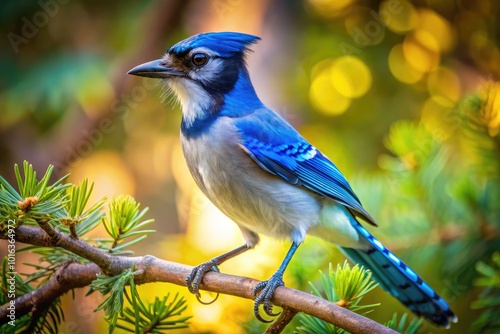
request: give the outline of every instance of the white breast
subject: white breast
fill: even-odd
[[[291,239],[302,243],[307,231],[312,226],[318,224],[320,216],[320,203],[317,197],[311,193],[303,189],[287,183],[280,178],[265,171],[254,162],[238,145],[239,135],[228,118],[219,118],[210,128],[207,133],[190,139],[181,136],[183,150],[189,167],[196,182],[209,199],[224,213],[240,226],[250,231],[281,239]]]

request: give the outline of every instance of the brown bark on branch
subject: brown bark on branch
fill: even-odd
[[[285,307],[282,311],[279,316],[268,328],[265,333],[266,334],[274,334],[281,333],[288,324],[292,321],[294,316],[298,313],[298,311],[287,307]]]
[[[128,257],[111,255],[80,240],[75,240],[68,235],[55,230],[49,224],[41,222],[40,227],[20,226],[16,231],[16,241],[39,246],[54,247],[59,246],[95,263],[87,264],[70,263],[61,267],[45,285],[27,295],[16,298],[16,318],[47,305],[70,290],[75,288],[88,286],[98,272],[103,272],[109,275],[115,275],[133,266],[140,272],[135,279],[136,283],[165,282],[185,286],[185,278],[191,272],[192,267],[159,259],[150,255],[139,257]],[[272,301],[275,305],[288,309],[292,312],[297,311],[311,315],[335,325],[352,333],[398,333],[374,321],[320,298],[307,293],[284,287],[280,287],[275,291]],[[253,289],[259,281],[249,278],[236,276],[213,272],[209,272],[205,275],[200,287],[205,290],[254,300]],[[0,325],[8,321],[7,304],[0,307]],[[276,328],[284,328],[277,323]],[[2,234],[0,239],[7,239]],[[285,317],[283,321],[291,321]]]
[[[99,267],[93,263],[87,264],[67,263],[59,268],[47,282],[39,288],[29,293],[15,299],[15,306],[16,318],[29,313],[35,314],[39,311],[48,308],[52,303],[56,299],[72,289],[88,286],[92,281],[96,279],[96,274],[100,272]],[[0,324],[4,324],[10,320],[7,316],[8,314],[7,305],[3,305],[0,309]]]

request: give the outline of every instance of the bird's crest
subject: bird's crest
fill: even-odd
[[[204,47],[218,53],[220,57],[231,57],[236,54],[243,53],[248,50],[249,45],[256,43],[260,38],[260,37],[248,34],[232,32],[213,32],[209,33],[202,33],[188,38],[176,44],[169,49],[168,53],[182,54],[189,52],[192,48]]]

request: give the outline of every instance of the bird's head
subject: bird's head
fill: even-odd
[[[198,118],[204,118],[209,114],[219,111],[230,93],[236,88],[238,81],[241,90],[249,90],[254,93],[245,64],[245,55],[250,45],[257,42],[260,38],[252,35],[233,32],[215,32],[195,35],[180,42],[168,49],[163,58],[142,64],[130,70],[127,74],[163,79],[169,89],[175,93],[182,105],[185,122],[193,122]]]

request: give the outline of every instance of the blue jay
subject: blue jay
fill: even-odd
[[[259,307],[262,303],[266,315],[275,316],[270,300],[276,288],[284,285],[283,274],[299,245],[304,241],[306,234],[314,235],[337,245],[347,258],[370,269],[379,285],[416,314],[439,326],[449,327],[450,321],[456,322],[457,318],[443,299],[411,269],[368,232],[358,221],[362,220],[376,226],[375,220],[363,207],[344,176],[330,160],[300,135],[290,124],[260,101],[252,85],[245,61],[249,46],[261,38],[251,35],[232,32],[219,32],[194,35],[172,46],[161,59],[142,64],[130,70],[128,74],[162,79],[167,89],[176,95],[182,107],[181,144],[188,167],[197,184],[214,205],[235,222],[241,231],[246,244],[194,268],[186,280],[189,290],[199,298],[199,285],[205,273],[218,270],[217,265],[258,245],[260,233],[274,238],[291,240],[291,247],[279,268],[267,281],[260,282],[254,289],[255,300],[254,313],[260,321],[268,322],[259,314]]]

